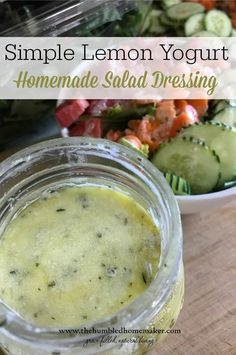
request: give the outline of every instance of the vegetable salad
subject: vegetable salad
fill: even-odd
[[[55,114],[61,126],[69,136],[88,136],[98,138],[102,137],[124,145],[136,151],[143,156],[151,160],[155,166],[161,170],[176,195],[203,194],[220,190],[236,185],[236,101],[232,100],[184,100],[68,100],[56,108]],[[169,35],[176,33],[180,36],[225,36],[234,36],[236,1],[197,0],[190,2],[181,2],[177,0],[163,0],[158,2],[154,1],[142,24],[140,31],[141,35]]]

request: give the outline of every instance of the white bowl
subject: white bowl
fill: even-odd
[[[201,195],[185,196],[176,196],[178,203],[180,208],[181,214],[188,214],[199,213],[203,211],[207,211],[213,209],[222,207],[225,204],[229,202],[234,200],[236,197],[236,187],[232,187],[218,192],[210,193]]]

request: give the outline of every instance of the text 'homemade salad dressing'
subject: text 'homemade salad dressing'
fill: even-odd
[[[48,327],[67,326],[79,326],[84,323],[95,321],[116,312],[130,303],[140,295],[148,286],[157,272],[160,258],[160,239],[159,230],[145,210],[132,198],[120,192],[102,187],[89,186],[85,187],[64,187],[44,198],[40,198],[24,208],[13,220],[5,231],[0,242],[0,298],[26,320],[36,325]]]

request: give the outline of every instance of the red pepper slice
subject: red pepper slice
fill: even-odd
[[[76,136],[84,136],[88,137],[101,138],[102,134],[102,130],[101,119],[99,118],[89,118],[91,119],[86,119],[88,120],[78,122],[76,125],[69,129],[69,134],[71,137]]]
[[[67,101],[62,104],[56,108],[55,113],[56,116],[61,126],[62,127],[66,128],[73,124],[84,112],[89,105],[89,102],[86,100],[80,99],[78,100],[73,100]]]

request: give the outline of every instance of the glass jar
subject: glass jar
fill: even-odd
[[[0,342],[5,351],[11,354],[37,355],[58,354],[108,354],[142,354],[156,345],[163,336],[173,327],[182,305],[184,284],[182,257],[182,231],[179,211],[174,195],[160,172],[147,160],[131,150],[118,144],[106,140],[86,138],[62,138],[44,142],[30,147],[17,153],[0,164],[0,238],[13,217],[27,202],[40,196],[48,188],[55,189],[69,184],[106,186],[122,192],[131,196],[144,207],[160,230],[161,240],[161,258],[158,272],[154,279],[144,292],[130,304],[116,313],[93,324],[86,324],[81,328],[63,330],[48,328],[38,328],[28,323],[0,301]]]

